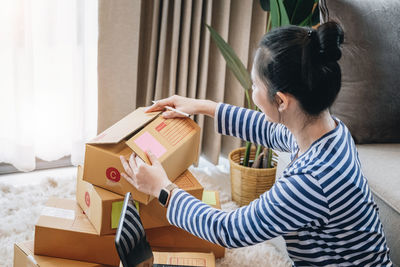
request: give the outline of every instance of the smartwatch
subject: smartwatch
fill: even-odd
[[[161,189],[158,199],[161,205],[165,207],[167,207],[170,199],[172,190],[179,187],[176,184],[172,183],[170,184],[164,188]]]

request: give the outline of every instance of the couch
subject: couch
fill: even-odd
[[[400,11],[400,0],[320,0],[322,22],[332,20],[336,21],[344,28],[345,38],[342,51],[343,55],[339,63],[342,70],[342,87],[337,99],[331,109],[331,113],[343,121],[349,128],[356,143],[363,171],[379,209],[379,214],[390,250],[390,256],[395,266],[400,266],[400,29],[399,25]],[[289,154],[280,152],[278,167],[283,168],[289,163]]]
[[[363,144],[357,146],[360,160],[362,165],[364,174],[367,179],[375,200],[379,208],[379,215],[382,222],[390,251],[390,258],[396,266],[400,266],[400,144]]]
[[[342,88],[331,112],[345,122],[350,130],[357,145],[358,151],[364,174],[367,179],[375,200],[379,208],[379,213],[390,250],[390,256],[394,264],[400,266],[400,29],[399,25],[400,11],[400,1],[396,0],[321,0],[321,17],[323,21],[334,20],[341,24],[345,33],[342,58],[339,63],[342,69]]]

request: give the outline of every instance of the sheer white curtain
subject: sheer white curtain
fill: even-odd
[[[97,45],[98,27],[97,23],[98,5],[97,1],[65,0],[2,0],[0,4],[0,162],[11,163],[19,170],[28,171],[35,169],[35,157],[48,161],[56,160],[71,154],[71,162],[76,165],[83,162],[85,141],[96,135],[97,121]]]

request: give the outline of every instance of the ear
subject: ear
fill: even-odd
[[[278,105],[278,111],[280,112],[285,111],[288,107],[290,99],[288,95],[284,93],[280,92],[277,92],[276,95],[276,101]]]

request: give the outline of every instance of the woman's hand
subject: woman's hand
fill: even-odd
[[[217,103],[207,100],[202,100],[190,98],[175,95],[170,97],[157,101],[151,106],[146,109],[146,112],[151,112],[164,110],[166,106],[172,107],[180,111],[187,113],[191,115],[198,114],[204,114],[213,117],[215,112],[215,110]],[[167,111],[163,112],[162,117],[167,118],[186,117],[179,113],[172,111]]]
[[[164,169],[159,161],[155,155],[148,150],[146,153],[152,165],[148,165],[142,160],[133,152],[130,157],[128,162],[123,156],[119,156],[126,173],[121,173],[122,177],[140,191],[153,196],[158,197],[161,190],[171,183]]]
[[[147,112],[151,112],[164,110],[166,106],[169,106],[174,108],[180,111],[187,113],[191,115],[198,113],[197,109],[196,108],[197,100],[176,95],[157,101],[145,111]],[[165,118],[186,117],[185,116],[179,113],[172,111],[167,111],[163,112],[162,116]]]

